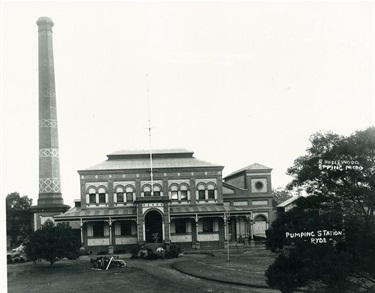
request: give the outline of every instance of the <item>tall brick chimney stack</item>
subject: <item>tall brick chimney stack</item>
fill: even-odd
[[[39,39],[39,96],[39,186],[38,205],[32,207],[34,214],[34,226],[35,230],[39,229],[42,224],[48,219],[52,220],[53,216],[67,211],[70,207],[64,204],[61,191],[59,150],[58,135],[57,110],[56,101],[55,82],[52,36],[52,28],[54,25],[53,21],[47,17],[41,17],[37,20]]]

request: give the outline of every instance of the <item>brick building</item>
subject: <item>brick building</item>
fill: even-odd
[[[81,197],[72,209],[63,214],[54,217],[56,222],[69,222],[73,228],[80,228],[81,240],[85,248],[94,251],[123,250],[134,244],[153,243],[178,243],[184,248],[224,247],[226,237],[235,242],[239,237],[251,239],[255,236],[265,237],[265,231],[272,220],[271,169],[258,164],[254,164],[231,174],[223,179],[222,174],[223,166],[199,160],[193,156],[193,152],[182,149],[152,151],[152,171],[149,151],[120,151],[107,155],[108,159],[97,165],[78,172],[80,176]]]

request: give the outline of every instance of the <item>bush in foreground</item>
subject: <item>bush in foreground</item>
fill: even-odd
[[[76,259],[79,255],[80,241],[79,237],[71,228],[68,224],[60,223],[55,226],[51,221],[47,221],[40,230],[35,231],[29,238],[26,244],[25,252],[30,260],[35,261],[39,259],[49,260],[51,267],[57,260],[65,257],[69,259]]]
[[[141,245],[137,245],[132,248],[131,251],[132,258],[144,259],[151,260],[170,258],[178,258],[179,254],[181,253],[181,249],[179,245],[175,244],[170,244],[168,247],[165,245],[162,247],[157,248],[155,252],[150,248],[146,246]]]

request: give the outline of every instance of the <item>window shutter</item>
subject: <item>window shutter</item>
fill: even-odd
[[[88,237],[92,237],[93,235],[93,227],[91,223],[88,223],[87,226],[87,235]]]
[[[218,219],[213,219],[213,230],[214,232],[218,232],[219,230],[219,226]]]
[[[198,232],[203,232],[203,226],[202,221],[198,221]]]
[[[175,225],[175,221],[173,221],[175,220],[171,221],[170,229],[170,233],[175,234],[176,232]]]
[[[187,233],[191,233],[192,232],[191,229],[191,220],[187,220],[186,223],[186,231]]]
[[[104,223],[104,236],[109,236],[109,225],[106,223]]]
[[[131,221],[131,235],[137,235],[137,226],[135,222],[133,221]]]
[[[116,236],[120,236],[121,234],[121,222],[115,222],[115,234]]]

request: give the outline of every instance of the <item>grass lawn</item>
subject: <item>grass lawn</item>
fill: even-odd
[[[231,254],[231,261],[226,262],[226,255],[223,251],[215,252],[215,257],[202,255],[190,254],[185,255],[178,259],[149,261],[125,259],[127,266],[122,268],[111,268],[107,271],[103,270],[91,270],[90,257],[84,256],[77,260],[63,260],[56,263],[51,267],[47,261],[35,264],[31,262],[7,265],[8,287],[8,293],[24,293],[78,292],[83,293],[88,292],[92,293],[97,292],[161,292],[165,293],[190,292],[219,292],[223,293],[246,292],[279,292],[271,289],[254,288],[214,282],[181,273],[170,267],[177,266],[181,271],[194,272],[200,272],[202,277],[206,277],[209,273],[216,278],[224,279],[238,282],[255,284],[261,286],[265,284],[264,270],[273,259],[262,249],[253,249],[239,254]]]
[[[173,268],[190,275],[217,281],[222,282],[241,284],[261,288],[268,288],[265,279],[265,271],[275,258],[275,255],[263,247],[252,247],[254,248],[243,250],[231,250],[228,261],[226,252],[216,252],[210,257],[197,257],[188,262],[180,262],[173,264]]]
[[[89,257],[81,257],[80,259],[72,261],[67,260],[55,263],[52,267],[45,261],[35,264],[31,262],[22,264],[8,265],[8,293],[18,293],[25,292],[34,293],[67,292],[125,292],[154,292],[156,287],[163,288],[163,280],[149,274],[147,271],[135,266],[132,260],[126,261],[128,265],[122,268],[110,268],[108,271],[104,270],[92,270]],[[142,261],[143,265],[148,264],[150,261]],[[174,292],[170,290],[163,290],[160,292]],[[175,292],[182,292],[176,288]]]

